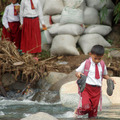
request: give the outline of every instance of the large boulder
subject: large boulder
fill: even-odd
[[[34,114],[29,116],[25,118],[20,119],[23,120],[59,120],[57,119],[56,118],[52,116],[47,113],[41,112]]]
[[[61,87],[62,85],[68,82],[72,81],[77,80],[76,76],[75,75],[75,70],[70,73],[65,77],[64,77],[58,81],[49,88],[49,90],[56,91],[58,91]]]
[[[60,80],[61,79],[62,79],[68,75],[64,73],[52,72],[50,72],[46,78],[44,79],[46,79],[48,83],[53,84],[54,84]]]
[[[79,102],[78,87],[76,83],[76,81],[72,81],[70,82],[69,82],[63,85],[62,86],[60,89],[60,99],[62,104],[67,107],[75,109],[76,108],[77,108]],[[112,96],[108,96],[106,90],[107,90],[107,86],[106,81],[107,80],[103,79],[102,90],[102,105],[104,106],[108,106],[114,104],[120,104],[120,97],[119,93],[120,89],[119,91],[120,87],[119,88],[120,84],[120,77],[112,77],[116,82],[114,92],[113,90],[113,94]]]

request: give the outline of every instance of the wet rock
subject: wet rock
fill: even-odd
[[[58,119],[52,116],[47,113],[41,112],[34,114],[29,116],[25,118],[20,119],[22,120],[58,120]]]
[[[2,83],[4,87],[12,85],[14,82],[15,84],[15,79],[11,73],[5,73],[4,75],[3,73],[1,80],[2,78]]]
[[[60,89],[60,98],[62,105],[64,105],[66,107],[73,108],[73,109],[77,108],[79,101],[78,87],[75,81],[70,81],[72,82],[69,82],[63,85],[62,86]]]
[[[60,100],[59,92],[57,91],[53,91],[55,92],[49,92],[45,97],[45,101],[51,103],[59,102]]]
[[[67,76],[68,75],[64,73],[54,72],[50,72],[48,76],[45,78],[48,82],[48,83],[53,84],[60,80],[61,79]]]
[[[9,88],[14,91],[18,90],[22,91],[25,87],[25,83],[17,82],[16,82],[12,84]]]
[[[45,102],[54,103],[55,102],[59,102],[60,98],[59,96],[59,92],[57,91],[52,92],[54,91],[47,91],[43,90],[45,91],[40,91],[36,93],[35,94],[32,98],[31,100],[34,101],[36,101],[40,102],[38,101],[44,100]]]
[[[31,100],[34,101],[38,101],[38,102],[42,99],[44,95],[42,97],[42,93],[40,92],[39,92],[35,93],[35,94],[32,98]]]
[[[77,80],[76,76],[75,75],[75,70],[70,73],[65,77],[64,77],[58,81],[49,88],[49,90],[54,91],[55,89],[55,91],[59,90],[62,85],[68,82]]]

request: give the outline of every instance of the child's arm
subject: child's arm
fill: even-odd
[[[41,23],[43,26],[44,27],[46,27],[44,21],[42,8],[40,0],[38,2],[38,9],[39,19]]]
[[[76,74],[75,74],[77,78],[81,78],[81,75],[85,75],[83,74],[84,72],[85,62],[86,61],[82,62],[80,66],[76,69]]]
[[[107,75],[103,75],[103,78],[107,80],[110,79],[115,83],[113,84],[116,84],[115,80]]]
[[[24,0],[21,1],[20,10],[20,19],[21,27],[20,27],[22,30],[23,19],[24,7],[25,7],[24,4]]]
[[[104,71],[103,78],[107,80],[110,79],[114,82],[115,85],[116,83],[113,78],[111,78],[108,74],[106,65],[105,64]]]
[[[8,14],[8,7],[6,7],[3,15],[2,22],[2,23],[7,30],[9,27],[8,22],[8,18],[7,20],[8,16],[7,18]]]

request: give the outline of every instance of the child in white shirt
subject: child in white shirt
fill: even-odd
[[[108,80],[108,79],[112,79],[107,75],[107,71],[106,66],[103,62],[104,66],[101,64],[103,55],[104,55],[104,50],[103,46],[99,45],[95,45],[91,50],[90,55],[91,57],[89,59],[90,63],[89,70],[85,69],[86,61],[83,62],[76,70],[76,74],[77,78],[81,78],[81,75],[85,75],[88,77],[86,79],[86,85],[84,90],[81,94],[82,100],[82,107],[79,107],[75,112],[75,114],[80,115],[84,115],[88,113],[88,118],[92,118],[97,117],[98,106],[101,94],[102,78],[104,78]],[[86,71],[87,71],[87,75],[86,75]],[[114,80],[113,81],[115,84]]]
[[[20,26],[22,30],[21,41],[21,48],[23,52],[33,53],[36,54],[41,52],[41,36],[40,25],[39,20],[41,23],[43,28],[47,27],[44,24],[42,9],[41,5],[40,0],[21,0],[20,14],[20,18],[21,26]]]
[[[18,1],[19,0],[10,0],[11,4],[6,7],[3,15],[2,22],[3,26],[2,35],[2,40],[3,40],[7,39],[6,40],[14,42],[16,46],[19,50],[20,46],[21,34],[21,32],[19,28],[20,24],[19,11],[19,6],[20,8]]]

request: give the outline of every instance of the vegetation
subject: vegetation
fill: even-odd
[[[115,5],[115,7],[113,11],[113,17],[114,17],[113,21],[115,24],[119,23],[120,19],[120,1],[118,0],[113,0],[113,2]],[[103,7],[100,12],[102,16],[101,20],[101,24],[107,14],[108,10],[106,6],[103,6]],[[105,1],[106,0],[101,0],[101,2]]]
[[[1,27],[0,30],[0,36],[1,38],[2,29]]]
[[[26,53],[21,55],[21,54],[18,53],[21,52],[17,50],[16,47],[13,42],[4,40],[3,40],[1,41],[0,42],[0,61],[1,65],[0,70],[0,76],[1,76],[6,73],[11,73],[14,77],[16,81],[20,81],[32,84],[34,84],[41,78],[42,78],[45,71],[45,67],[44,62],[35,60],[32,54],[28,54]],[[20,76],[20,80],[19,78]]]
[[[119,22],[120,18],[120,2],[117,2],[119,3],[115,6],[114,13],[115,17],[114,20],[116,24]]]
[[[42,60],[46,59],[50,57],[50,51],[42,50],[42,52],[37,56]]]

